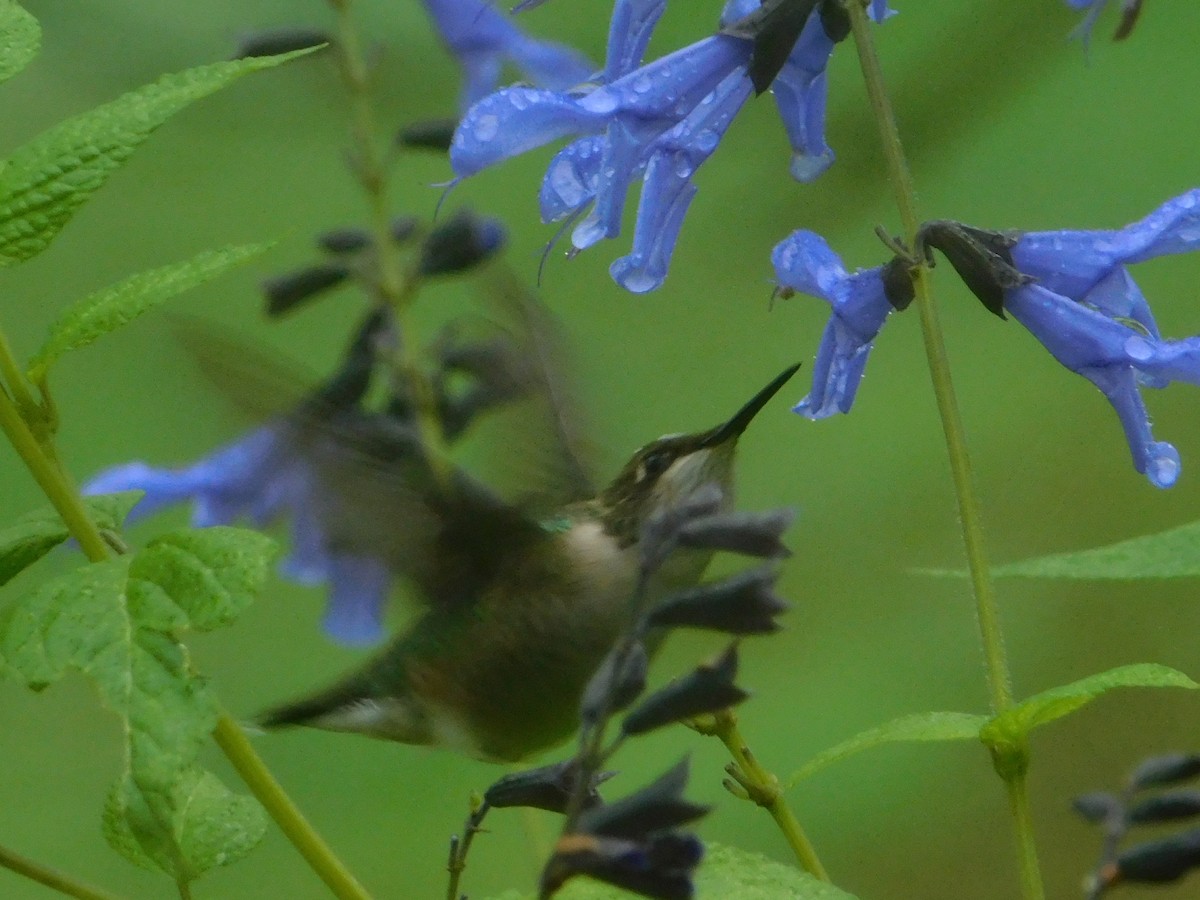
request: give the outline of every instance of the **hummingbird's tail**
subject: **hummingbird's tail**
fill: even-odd
[[[434,742],[434,735],[427,714],[412,697],[396,691],[379,692],[377,685],[364,673],[357,673],[314,695],[266,710],[254,720],[264,730],[300,726],[332,731],[356,733],[405,743],[426,745]]]

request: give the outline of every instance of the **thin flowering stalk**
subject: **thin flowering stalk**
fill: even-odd
[[[933,388],[947,446],[983,648],[993,711],[998,714],[1014,706],[1011,681],[983,535],[981,511],[973,485],[965,434],[952,383],[945,346],[931,290],[927,265],[920,261],[911,271]],[[846,0],[852,31],[872,109],[876,115],[892,187],[906,238],[915,245],[920,220],[916,212],[915,191],[870,30],[865,4],[859,0]],[[1007,787],[1019,851],[1024,900],[1043,900],[1044,894],[1028,802],[1026,779],[1027,746],[1013,751],[1018,758],[1000,771]]]
[[[369,894],[361,887],[274,779],[237,724],[227,713],[220,711],[214,736],[218,744],[242,777],[247,786],[334,894],[342,900],[369,900]],[[85,510],[78,490],[35,438],[4,385],[0,385],[0,427],[89,560],[97,563],[110,558],[112,550]],[[0,331],[0,370],[19,371]]]
[[[5,847],[0,846],[0,866],[39,883],[66,896],[77,898],[77,900],[120,900],[116,895],[102,889],[93,887],[61,872],[43,865],[14,852]]]
[[[416,269],[403,273],[390,224],[387,160],[380,147],[371,95],[370,70],[352,14],[352,0],[329,0],[337,15],[339,55],[343,80],[351,97],[352,109],[351,131],[353,144],[351,168],[361,187],[368,204],[370,216],[369,224],[375,250],[377,288],[380,300],[394,310],[405,345],[412,345],[413,330],[406,314],[416,294],[420,278]],[[422,446],[428,449],[432,468],[437,476],[448,478],[449,474],[432,388],[417,366],[411,363],[401,346],[396,353],[396,365],[411,388],[417,413],[415,420]]]

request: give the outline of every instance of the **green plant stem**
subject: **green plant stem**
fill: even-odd
[[[822,881],[829,882],[830,877],[794,813],[788,804],[778,777],[766,769],[751,752],[738,726],[736,714],[732,709],[726,709],[691,724],[693,728],[701,733],[716,736],[728,750],[733,760],[734,768],[729,771],[745,791],[748,799],[767,810],[772,817],[804,870]]]
[[[927,265],[921,259],[911,272],[936,403],[943,427],[974,596],[993,712],[1001,713],[1014,705],[1011,681],[984,541],[981,512],[972,481],[971,466],[939,321],[931,290]],[[915,191],[872,37],[865,0],[845,0],[869,99],[878,125],[891,184],[909,246],[915,245],[919,222],[916,210]],[[1044,896],[1029,810],[1024,775],[1004,775],[1010,798],[1021,864],[1025,900],[1041,900]]]
[[[0,845],[0,866],[26,877],[62,894],[82,900],[119,900],[118,896],[101,889],[90,886],[60,872],[35,862]]]
[[[338,897],[364,900],[370,896],[362,889],[300,813],[271,775],[239,728],[228,715],[222,714],[213,736],[253,793],[258,797],[288,838]],[[88,515],[77,489],[48,455],[48,449],[38,443],[10,396],[0,388],[0,426],[42,490],[55,508],[89,560],[97,563],[110,557],[110,547]],[[8,344],[0,331],[0,370],[6,371],[15,364],[8,352]]]
[[[346,900],[366,900],[370,896],[341,862],[294,804],[254,750],[243,731],[227,714],[223,713],[213,734],[216,742],[242,778],[286,836],[336,897]]]
[[[351,99],[351,166],[368,204],[376,270],[374,284],[381,301],[392,309],[399,323],[402,346],[396,369],[412,391],[419,442],[428,452],[431,467],[436,477],[447,483],[451,474],[432,388],[405,348],[413,346],[412,335],[416,333],[407,314],[419,288],[420,274],[413,266],[407,273],[402,270],[397,246],[391,235],[387,158],[380,148],[376,118],[372,103],[370,70],[352,14],[353,0],[329,0],[337,15],[339,59],[343,80]]]

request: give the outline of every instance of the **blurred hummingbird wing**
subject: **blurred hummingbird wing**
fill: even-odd
[[[413,583],[423,601],[439,605],[458,603],[487,581],[509,548],[545,536],[532,515],[508,503],[462,469],[444,460],[440,466],[432,466],[408,411],[394,403],[385,413],[363,408],[375,366],[376,343],[388,323],[385,313],[371,315],[350,344],[338,371],[317,386],[303,367],[226,329],[201,320],[173,318],[173,331],[207,377],[238,409],[259,419],[272,418],[289,450],[304,461],[312,482],[312,505],[329,551],[382,559],[393,573]]]
[[[520,401],[515,406],[519,416],[509,417],[496,459],[500,474],[521,485],[520,503],[543,511],[595,496],[597,489],[593,475],[592,459],[595,455],[568,361],[567,341],[555,316],[530,288],[499,264],[490,265],[484,285],[484,302],[515,349],[522,389]]]

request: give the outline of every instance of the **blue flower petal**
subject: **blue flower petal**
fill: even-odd
[[[545,88],[565,91],[589,80],[595,70],[593,63],[581,54],[569,47],[555,42],[539,41],[522,34],[509,44],[509,54],[527,80]]]
[[[567,145],[555,155],[548,167],[539,192],[539,207],[542,222],[548,223],[566,218],[594,199],[598,185],[601,161],[604,150],[604,138],[598,134],[578,139]]]
[[[196,491],[200,481],[190,470],[171,470],[152,467],[140,460],[106,469],[96,475],[83,485],[82,492],[87,495],[106,494],[134,490],[144,491],[144,495],[132,509],[128,518],[130,522],[150,514],[161,508],[190,498]]]
[[[376,643],[383,638],[383,613],[390,587],[390,575],[386,567],[377,559],[340,553],[332,555],[330,563],[330,593],[323,623],[326,631],[339,642],[351,645],[367,645]]]
[[[773,248],[772,259],[779,284],[825,299],[833,309],[824,332],[814,368],[812,392],[795,407],[795,411],[813,419],[823,418],[838,412],[847,413],[852,406],[874,340],[893,308],[884,294],[881,266],[848,274],[839,257],[818,234],[801,230],[794,233]]]
[[[827,89],[826,69],[835,44],[826,33],[819,15],[813,14],[805,25],[795,47],[772,84],[773,96],[793,150],[791,176],[801,182],[810,182],[824,172],[834,161],[834,153],[825,141],[825,113]]]
[[[523,87],[513,87],[491,94],[470,108],[456,129],[450,150],[451,165],[458,177],[470,176],[491,165],[571,134],[600,132],[607,125],[607,115],[588,108],[575,96],[552,91]]]
[[[611,82],[636,69],[642,62],[646,48],[655,27],[666,7],[666,0],[616,0],[610,25],[605,67],[603,75],[604,81]]]

